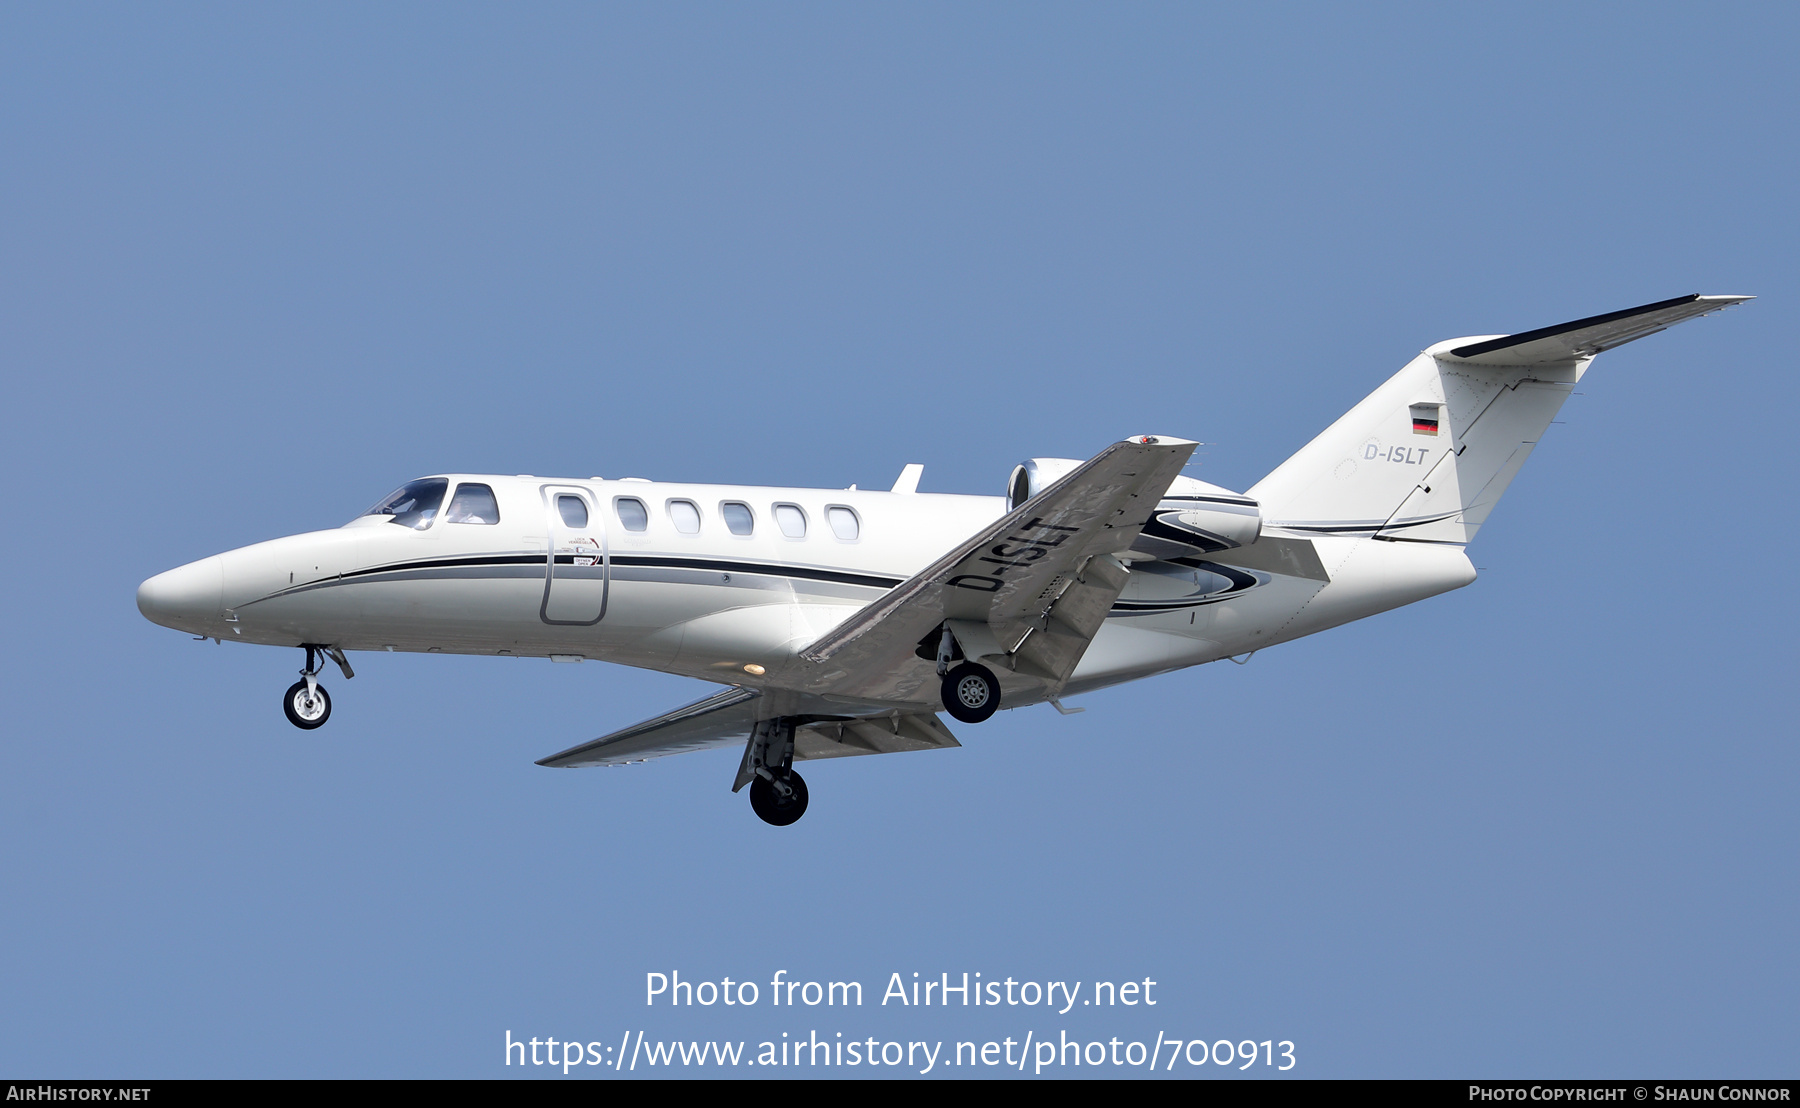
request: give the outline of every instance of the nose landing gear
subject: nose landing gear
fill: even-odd
[[[341,649],[305,644],[306,662],[301,672],[302,680],[291,686],[283,697],[284,712],[290,722],[297,727],[308,730],[319,728],[329,719],[331,708],[330,698],[324,687],[318,683],[317,678],[325,656],[336,662],[347,680],[355,676]]]
[[[289,687],[284,698],[283,707],[288,720],[297,727],[309,730],[322,726],[329,718],[331,707],[329,696],[323,686],[318,684],[313,675],[309,676]]]

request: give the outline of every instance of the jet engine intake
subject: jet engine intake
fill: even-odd
[[[1260,535],[1261,517],[1259,502],[1240,493],[1184,476],[1175,477],[1130,552],[1157,559],[1190,557],[1254,544]],[[1076,459],[1032,458],[1015,467],[1008,481],[1008,508],[1013,511],[1083,463]]]
[[[1014,510],[1084,463],[1080,460],[1056,458],[1034,458],[1026,461],[1015,467],[1009,479],[1007,489],[1009,511]]]

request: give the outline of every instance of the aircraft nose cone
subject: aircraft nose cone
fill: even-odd
[[[137,603],[141,613],[152,622],[163,626],[199,633],[218,616],[222,605],[223,565],[221,557],[213,556],[156,575],[142,583],[137,592]]]

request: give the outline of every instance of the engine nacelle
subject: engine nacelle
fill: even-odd
[[[1009,511],[1015,509],[1082,464],[1083,460],[1054,458],[1033,458],[1015,467],[1009,479],[1007,489]]]
[[[1260,505],[1254,499],[1221,487],[1184,476],[1177,476],[1152,514],[1131,552],[1159,559],[1187,557],[1250,545],[1261,535]],[[1012,511],[1084,463],[1078,459],[1034,458],[1015,467],[1008,482],[1008,507]]]
[[[1261,524],[1260,505],[1256,500],[1224,488],[1184,476],[1176,476],[1132,551],[1164,559],[1225,550],[1254,544],[1260,535]]]

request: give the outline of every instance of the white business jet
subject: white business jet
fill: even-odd
[[[1509,336],[1462,338],[1433,345],[1258,484],[1241,494],[1180,475],[1196,443],[1154,434],[1115,443],[1087,461],[1035,458],[1014,469],[1004,498],[917,493],[921,466],[908,464],[889,492],[458,474],[415,479],[342,528],[258,542],[147,579],[136,596],[147,619],[206,638],[304,649],[306,666],[283,700],[288,719],[301,729],[322,726],[332,706],[318,675],[328,657],[351,679],[348,651],[403,651],[604,660],[701,678],[729,687],[696,703],[540,760],[547,767],[613,766],[703,748],[743,744],[733,792],[749,784],[752,809],[769,824],[792,824],[809,803],[796,761],[959,746],[936,712],[975,725],[998,710],[1050,702],[1121,682],[1249,653],[1467,585],[1477,576],[1463,551],[1598,352],[1751,298],[1692,295]]]

